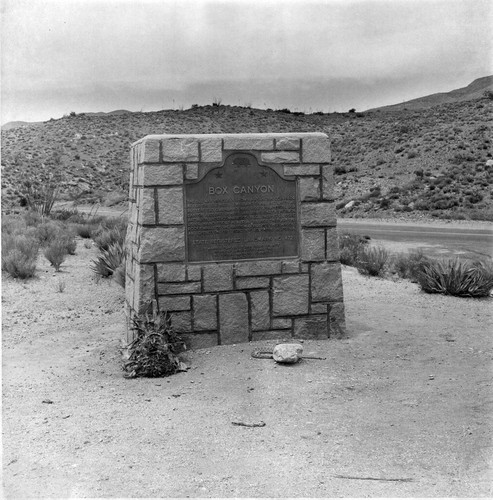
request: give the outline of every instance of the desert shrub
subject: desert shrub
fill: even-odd
[[[367,246],[368,242],[368,238],[359,235],[348,233],[344,233],[339,236],[340,259],[342,264],[350,266],[354,266],[358,259],[358,255],[361,250]]]
[[[77,223],[72,226],[75,233],[81,237],[86,239],[91,238],[98,228],[98,226],[89,224],[83,224]]]
[[[27,227],[25,220],[21,217],[17,216],[4,216],[1,220],[1,228],[2,236],[8,235],[19,234],[25,234]]]
[[[2,269],[15,278],[25,279],[34,276],[37,262],[39,248],[39,244],[36,238],[18,234],[2,234]]]
[[[67,248],[67,241],[63,238],[57,238],[48,245],[44,251],[44,255],[57,272],[59,272],[61,264],[64,262],[68,253]]]
[[[50,214],[50,218],[54,220],[65,221],[72,220],[72,218],[76,218],[80,216],[79,212],[75,209],[70,210],[68,209],[59,209],[55,210],[52,210]]]
[[[493,287],[493,265],[489,262],[473,261],[461,260],[457,258],[449,260],[431,260],[424,262],[418,277],[418,282],[424,292],[431,293],[440,293],[448,295],[467,297],[488,297]]]
[[[125,253],[125,247],[124,242],[114,241],[116,242],[111,243],[107,249],[101,249],[97,259],[92,261],[92,265],[91,268],[96,275],[106,278],[112,276],[120,266],[124,265]],[[121,278],[120,275],[117,280]]]
[[[400,253],[394,256],[392,260],[392,270],[397,273],[399,277],[410,280],[414,282],[418,282],[418,275],[424,262],[427,260],[422,250],[419,250],[408,253]]]
[[[65,247],[68,254],[71,255],[75,255],[76,250],[77,246],[77,242],[72,234],[66,234],[60,237],[60,239],[65,243]]]
[[[31,210],[37,212],[42,215],[49,215],[59,194],[61,183],[63,179],[63,170],[61,167],[61,155],[54,152],[53,156],[47,164],[43,164],[36,172],[36,176],[31,176],[24,180],[19,190],[21,195],[21,202]]]
[[[372,247],[366,246],[359,250],[357,255],[356,268],[361,274],[373,276],[382,276],[390,254],[383,247]]]
[[[62,228],[60,224],[56,222],[52,221],[47,221],[37,226],[36,231],[36,235],[41,246],[43,247],[47,246],[51,242],[57,239],[58,235],[62,233]]]
[[[30,227],[33,226],[37,226],[43,222],[43,216],[37,212],[31,210],[27,210],[23,215],[23,218],[26,223],[26,225]]]
[[[127,347],[127,359],[123,364],[126,378],[143,377],[159,377],[172,375],[180,369],[180,361],[175,353],[178,346],[183,344],[172,328],[170,316],[165,312],[159,312],[154,301],[152,311],[148,311],[144,314],[133,319],[132,328],[135,334],[135,338]]]

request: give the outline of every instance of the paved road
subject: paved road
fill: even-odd
[[[373,240],[402,243],[410,243],[422,248],[429,253],[454,254],[473,254],[470,256],[486,256],[493,257],[493,224],[488,228],[479,228],[457,227],[453,225],[449,227],[439,227],[431,225],[424,225],[405,223],[382,223],[377,221],[338,219],[339,231],[371,236]]]

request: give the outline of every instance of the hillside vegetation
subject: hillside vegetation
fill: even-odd
[[[187,110],[170,110],[142,113],[123,112],[116,114],[74,114],[42,123],[2,129],[2,209],[9,209],[21,203],[27,179],[40,183],[56,179],[62,198],[76,201],[114,203],[124,201],[128,186],[129,150],[132,143],[148,134],[287,132],[325,132],[331,137],[337,196],[336,206],[341,216],[392,217],[398,216],[493,219],[493,159],[492,134],[493,102],[489,95],[477,99],[440,105],[420,110],[411,110],[334,113],[293,113],[288,110],[264,110],[224,105],[194,106]]]

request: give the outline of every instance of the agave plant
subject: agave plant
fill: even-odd
[[[169,313],[158,311],[155,300],[152,304],[152,312],[148,309],[143,315],[134,317],[133,322],[133,329],[135,333],[135,338],[127,347],[127,360],[123,365],[126,378],[143,377],[155,377],[168,376],[184,369],[175,352],[178,346],[183,344],[172,328]]]
[[[93,260],[91,268],[94,273],[102,277],[108,277],[114,274],[114,273],[122,264],[125,258],[125,245],[121,242],[114,242],[106,249],[102,249],[96,260]]]
[[[490,263],[479,261],[468,261],[457,259],[443,261],[437,260],[428,260],[424,262],[418,275],[418,281],[422,289],[428,293],[439,293],[467,297],[488,297],[493,287],[493,267]]]

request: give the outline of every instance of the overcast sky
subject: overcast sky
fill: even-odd
[[[290,109],[304,111],[346,111],[350,108],[361,110],[464,87],[476,78],[493,74],[493,0],[487,0],[226,0],[2,0],[1,123],[16,120],[34,121],[60,117],[70,112],[107,111],[121,109],[149,111],[209,104],[217,97],[224,104]]]

